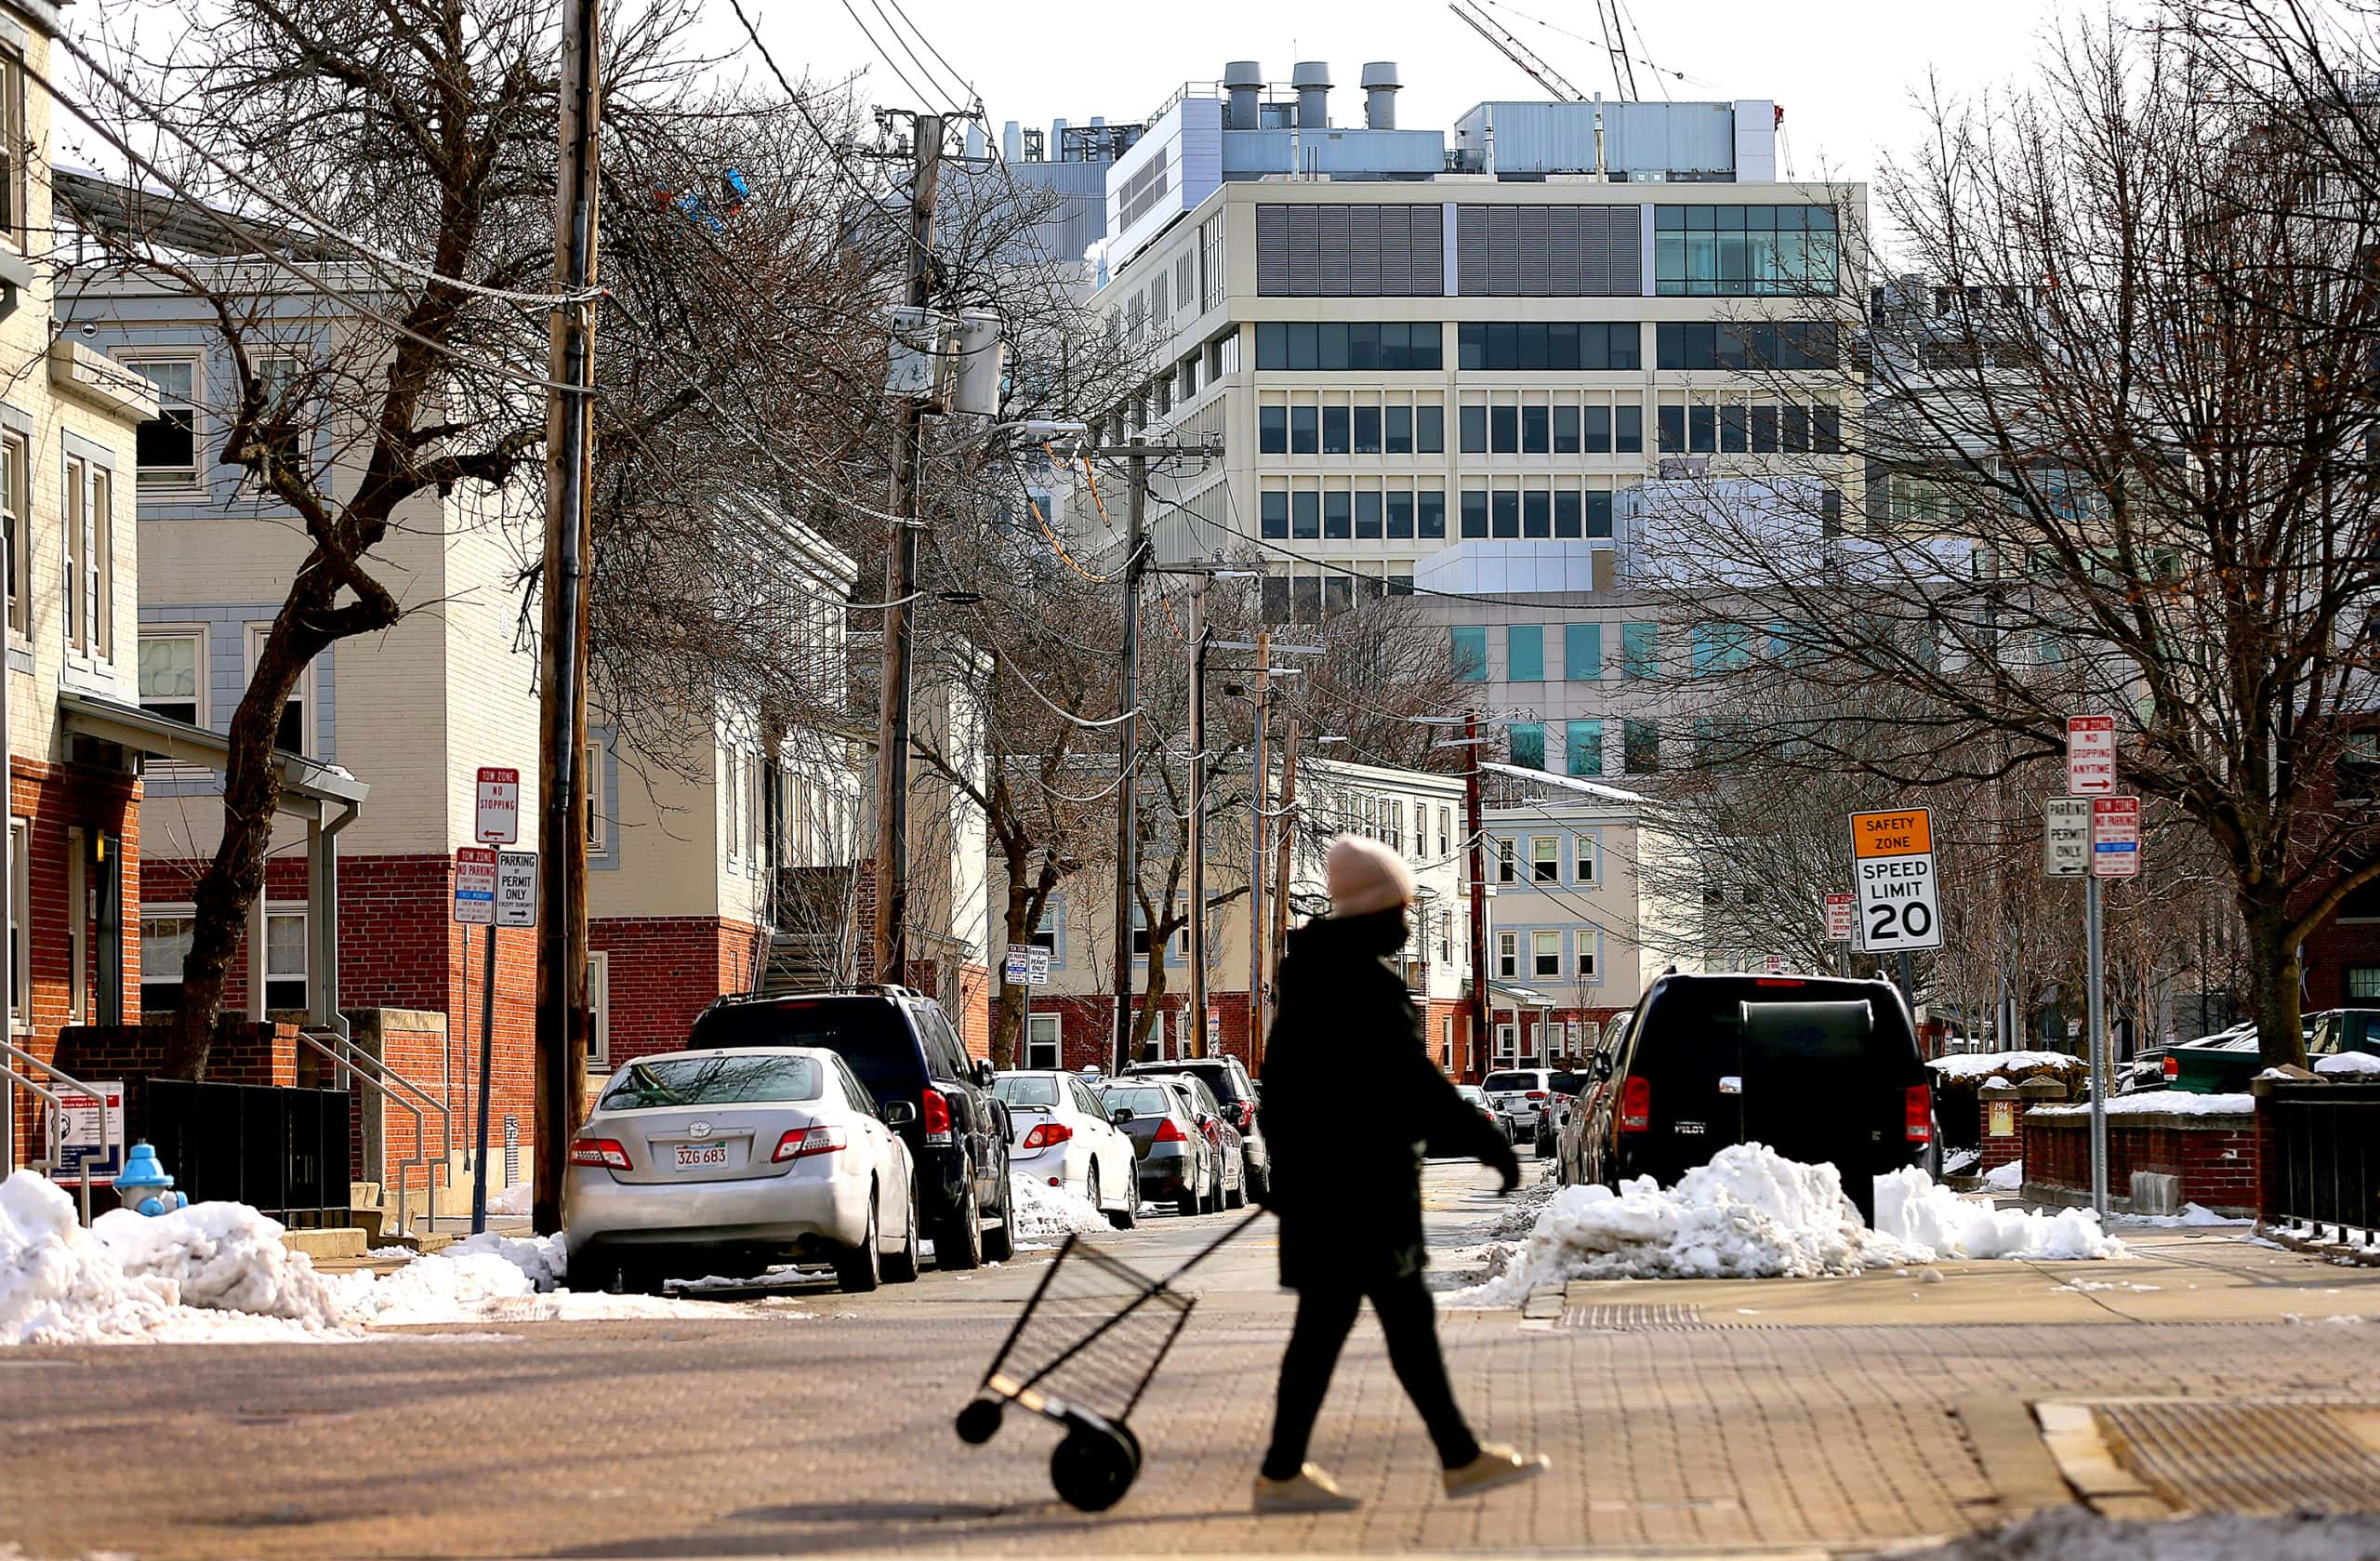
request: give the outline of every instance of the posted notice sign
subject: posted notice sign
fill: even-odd
[[[475,839],[482,844],[508,845],[517,842],[520,799],[520,772],[514,768],[482,766],[477,772]]]
[[[2067,720],[2068,792],[2076,796],[2109,795],[2115,791],[2115,723],[2112,716],[2074,716]]]
[[[126,1147],[124,1083],[120,1080],[92,1081],[89,1093],[71,1089],[60,1089],[59,1149],[61,1164],[56,1178],[60,1183],[80,1182],[80,1168],[88,1165],[92,1184],[112,1184],[120,1169]]]
[[[1849,942],[1853,939],[1856,919],[1856,898],[1848,893],[1830,893],[1825,896],[1824,906],[1825,940],[1829,942]]]
[[[1007,985],[1035,986],[1050,984],[1051,950],[1038,945],[1012,944],[1008,946],[1004,966],[1004,980]]]
[[[2085,877],[2091,854],[2090,840],[2093,799],[2079,797],[2053,797],[2044,800],[2044,873],[2049,878]]]
[[[2127,878],[2138,875],[2139,868],[2140,835],[2139,827],[2140,803],[2137,797],[2101,797],[2091,800],[2091,875],[2099,878]]]
[[[1928,810],[1920,808],[1851,814],[1858,945],[1865,951],[1878,953],[1929,950],[1941,947],[1940,914]]]
[[[497,880],[497,851],[487,847],[457,847],[456,854],[453,920],[467,925],[493,924]]]
[[[526,927],[536,924],[537,893],[537,854],[533,852],[505,851],[497,853],[495,925]]]

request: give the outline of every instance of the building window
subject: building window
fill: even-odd
[[[1508,1065],[1515,1056],[1517,1048],[1518,1025],[1512,1024],[1500,1024],[1495,1026],[1496,1055],[1500,1065]]]
[[[26,127],[23,60],[15,53],[0,53],[0,234],[20,246],[24,244],[28,219],[26,179],[30,143]]]
[[[587,744],[581,757],[581,783],[584,790],[587,814],[587,850],[591,855],[608,853],[612,827],[612,800],[606,782],[603,742],[596,737]],[[791,811],[788,807],[788,838],[790,834]]]
[[[1600,776],[1603,773],[1603,722],[1598,719],[1573,720],[1566,723],[1566,773],[1573,776]]]
[[[1829,206],[1664,205],[1655,207],[1657,296],[1743,297],[1805,294],[1832,295],[1836,286],[1838,247],[1836,213]]]
[[[725,860],[732,868],[738,863],[742,838],[739,756],[731,748],[723,748],[721,752],[721,780],[725,820],[723,833]]]
[[[1507,838],[1501,838],[1496,840],[1497,865],[1497,881],[1503,884],[1511,884],[1518,881],[1515,841]]]
[[[1438,962],[1442,964],[1452,963],[1452,952],[1454,919],[1452,910],[1440,911],[1437,921],[1438,929]]]
[[[1289,454],[1318,454],[1319,435],[1319,408],[1314,403],[1295,403],[1289,407]]]
[[[64,461],[64,499],[61,522],[64,642],[72,654],[98,660],[111,659],[113,613],[112,474],[107,469],[75,455]]]
[[[29,639],[31,631],[32,537],[30,528],[30,469],[28,443],[21,435],[0,435],[0,523],[5,523],[5,540],[7,550],[7,626],[18,639]]]
[[[1834,323],[1822,321],[1773,324],[1727,323],[1662,324],[1657,327],[1657,366],[1661,370],[1792,371],[1832,369],[1838,365],[1837,328]]]
[[[1441,859],[1450,855],[1450,808],[1441,805],[1436,811],[1436,828],[1437,854]]]
[[[1517,767],[1538,770],[1545,769],[1544,731],[1543,722],[1515,722],[1507,727],[1511,762]]]
[[[1515,978],[1518,973],[1518,934],[1514,933],[1501,933],[1497,934],[1498,951],[1498,971],[1500,975],[1506,978]]]
[[[1558,882],[1559,874],[1559,840],[1550,837],[1536,837],[1530,840],[1531,861],[1531,879],[1533,882],[1545,883]]]
[[[1459,406],[1459,452],[1466,454],[1485,454],[1488,449],[1488,408],[1484,403],[1467,403]]]
[[[1574,840],[1574,881],[1580,885],[1591,885],[1596,881],[1597,873],[1596,865],[1597,853],[1595,837],[1589,835],[1579,835]]]
[[[1641,367],[1640,326],[1633,323],[1461,323],[1458,327],[1459,367],[1465,371],[1524,372],[1634,371]]]
[[[1507,628],[1508,664],[1507,680],[1518,682],[1542,681],[1544,678],[1543,628],[1539,625],[1514,625]]]
[[[589,950],[587,957],[587,992],[591,1019],[587,1037],[588,1065],[590,1070],[609,1069],[609,953],[602,950]]]
[[[11,1027],[19,1029],[29,1027],[30,940],[30,880],[29,821],[20,817],[9,820],[10,880],[8,886],[8,933],[10,951],[10,979],[8,998]]]
[[[1532,933],[1532,974],[1537,977],[1558,978],[1561,973],[1561,933],[1554,931],[1540,931]]]
[[[1487,630],[1485,627],[1458,625],[1451,628],[1452,677],[1458,681],[1483,682],[1487,681]]]
[[[1621,625],[1620,674],[1623,680],[1638,681],[1653,679],[1659,675],[1658,625],[1648,622],[1632,622]]]
[[[305,1011],[308,1006],[308,959],[306,915],[300,911],[271,911],[266,916],[265,978],[265,1008],[271,1012]]]
[[[2347,966],[2345,972],[2345,998],[2350,1000],[2380,999],[2380,966]]]
[[[1256,325],[1258,371],[1320,372],[1438,372],[1442,370],[1442,330],[1437,322],[1265,322]]]
[[[1657,721],[1641,719],[1628,719],[1623,721],[1623,764],[1627,774],[1657,774],[1660,769],[1659,730]]]
[[[1742,623],[1711,622],[1696,625],[1692,632],[1692,664],[1695,676],[1717,675],[1741,669],[1750,663],[1750,628]]]
[[[140,924],[141,1009],[145,1012],[170,1011],[177,1006],[194,926],[194,915],[187,909],[156,907],[144,910]]]
[[[1274,403],[1262,405],[1259,410],[1259,454],[1288,454],[1288,408],[1285,403]]]
[[[1592,982],[1599,979],[1597,956],[1593,945],[1593,933],[1580,930],[1577,934],[1574,972],[1575,979],[1581,982]]]
[[[1030,1069],[1054,1070],[1062,1066],[1062,1046],[1061,1015],[1051,1012],[1030,1014],[1024,1066]]]
[[[1569,681],[1598,681],[1603,677],[1601,624],[1596,622],[1574,622],[1565,626],[1564,640],[1564,677]]]
[[[201,669],[203,636],[194,631],[141,635],[139,649],[139,697],[142,709],[191,725],[205,725]]]
[[[1444,454],[1443,406],[1435,401],[1417,403],[1415,410],[1415,449],[1418,454]]]
[[[136,433],[137,476],[140,485],[192,486],[198,482],[197,364],[195,358],[137,362],[127,364],[152,382],[159,403],[158,417],[140,423]]]
[[[315,671],[311,665],[299,672],[283,709],[274,740],[275,748],[296,754],[310,754],[312,750],[312,733],[311,729],[311,684]],[[247,636],[248,675],[252,680],[271,628],[266,624],[249,624]]]

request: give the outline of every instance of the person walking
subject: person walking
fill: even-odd
[[[1265,1203],[1278,1217],[1281,1284],[1299,1294],[1295,1320],[1282,1361],[1271,1444],[1253,1487],[1257,1512],[1345,1511],[1360,1504],[1306,1457],[1311,1433],[1362,1300],[1369,1299],[1386,1338],[1391,1365],[1435,1441],[1448,1496],[1476,1495],[1543,1473],[1548,1460],[1475,1439],[1455,1401],[1436,1337],[1434,1302],[1426,1286],[1420,1184],[1424,1153],[1473,1157],[1501,1171],[1504,1194],[1518,1185],[1519,1160],[1503,1133],[1463,1100],[1428,1058],[1421,1019],[1399,976],[1384,962],[1408,942],[1416,880],[1398,853],[1365,838],[1339,837],[1325,860],[1331,911],[1291,933],[1277,976],[1278,1008],[1266,1045],[1260,1111],[1274,1160]],[[1362,1154],[1358,1184],[1349,1192],[1349,1157],[1342,1139],[1353,1079],[1369,1133],[1385,1138],[1386,1155]]]

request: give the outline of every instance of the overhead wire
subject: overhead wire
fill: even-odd
[[[869,45],[906,88],[921,103],[932,102],[937,95],[923,89],[903,71],[889,50],[877,38],[851,0],[840,0],[843,8]]]

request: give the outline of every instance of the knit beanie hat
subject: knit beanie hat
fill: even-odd
[[[1341,835],[1332,841],[1326,857],[1326,876],[1335,918],[1353,918],[1383,911],[1416,901],[1418,885],[1410,869],[1398,854],[1379,842],[1355,835]]]

